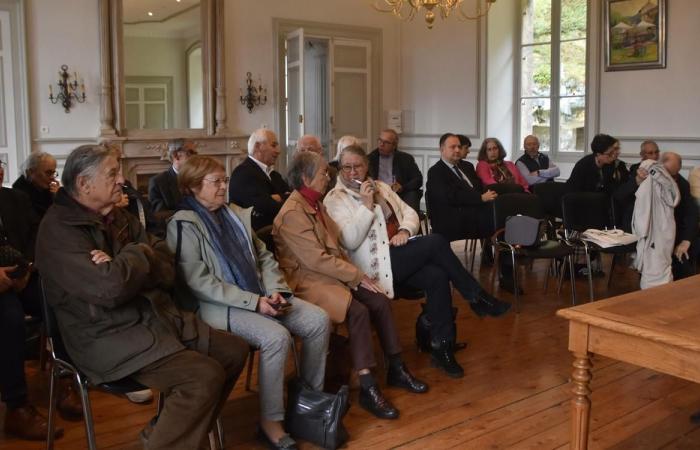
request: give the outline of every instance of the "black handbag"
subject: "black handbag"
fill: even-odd
[[[7,276],[12,279],[22,278],[26,274],[29,269],[29,261],[24,257],[22,253],[17,250],[9,244],[0,242],[0,267],[7,267],[18,266],[11,272],[7,273]]]
[[[313,390],[308,384],[304,382],[299,373],[299,364],[297,360],[296,352],[294,352],[295,365],[297,369],[297,376],[290,380],[288,384],[288,391],[286,415],[285,420],[286,430],[292,437],[302,439],[324,448],[333,450],[343,445],[348,439],[347,429],[343,426],[342,420],[348,409],[348,402],[349,390],[347,385],[342,386],[336,394],[332,394]]]

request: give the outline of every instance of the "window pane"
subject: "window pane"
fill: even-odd
[[[521,99],[521,137],[520,142],[527,135],[532,134],[539,137],[541,146],[540,151],[550,151],[550,100],[547,98],[540,99]]]
[[[523,10],[522,33],[521,40],[522,44],[527,44],[541,42],[547,42],[551,41],[551,0],[523,0]]]
[[[585,95],[586,69],[586,40],[569,41],[561,43],[560,95],[564,96],[577,95]]]
[[[585,97],[573,97],[560,100],[559,123],[559,151],[583,151],[586,145],[584,133],[585,121]]]
[[[521,85],[521,97],[531,97],[546,96],[550,95],[551,75],[551,47],[548,43],[543,45],[528,46],[522,48]]]
[[[586,37],[586,32],[587,0],[561,0],[561,40],[580,38]]]

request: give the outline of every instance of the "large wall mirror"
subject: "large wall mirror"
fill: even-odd
[[[223,28],[220,21],[223,16],[223,0],[101,0],[102,71],[103,85],[101,128],[103,137],[119,136],[138,138],[160,138],[174,135],[195,137],[221,134],[225,128],[225,105],[223,75]]]

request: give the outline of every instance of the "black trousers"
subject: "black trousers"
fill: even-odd
[[[452,339],[453,322],[452,315],[452,299],[450,281],[463,297],[469,301],[474,300],[481,288],[478,282],[463,266],[452,250],[447,240],[439,234],[431,234],[426,236],[420,236],[409,241],[406,245],[398,247],[391,247],[390,252],[393,278],[395,284],[405,284],[411,287],[425,290],[427,297],[427,313],[432,324],[431,333],[431,339],[435,340]]]
[[[29,315],[42,318],[40,285],[37,275],[33,274],[26,288],[18,294],[11,290],[0,294],[0,392],[2,400],[10,410],[23,406],[27,401],[27,388],[24,370],[25,350],[25,315]]]

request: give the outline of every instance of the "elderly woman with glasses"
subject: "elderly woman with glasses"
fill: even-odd
[[[402,360],[400,343],[389,300],[378,285],[368,277],[365,271],[360,269],[350,262],[339,243],[337,226],[327,214],[321,200],[328,184],[327,163],[320,155],[308,152],[296,153],[288,172],[289,181],[294,190],[275,219],[273,225],[273,233],[280,265],[295,293],[324,308],[334,323],[346,323],[348,330],[352,363],[359,376],[361,387],[359,398],[360,405],[379,418],[396,419],[400,413],[382,393],[370,370],[376,363],[373,351],[373,343],[370,325],[374,322],[384,354],[388,361],[387,384],[405,389],[414,393],[422,393],[428,391],[428,386],[411,375]]]
[[[286,283],[273,256],[251,230],[251,208],[243,209],[233,204],[226,206],[226,192],[229,180],[221,163],[214,158],[203,156],[191,156],[180,169],[177,182],[183,194],[182,207],[170,220],[167,234],[168,244],[175,254],[178,265],[178,275],[185,285],[178,289],[178,299],[184,303],[197,302],[186,306],[198,311],[202,319],[216,329],[227,330],[241,337],[260,351],[259,375],[261,411],[259,438],[273,448],[296,448],[296,444],[284,431],[282,423],[284,416],[283,389],[285,365],[293,334],[302,337],[301,377],[314,389],[322,390],[330,327],[328,316],[322,309],[294,296]]]
[[[476,168],[476,173],[479,177],[485,186],[496,184],[517,184],[521,186],[525,192],[529,192],[529,186],[527,182],[513,162],[505,160],[506,156],[506,152],[500,141],[496,138],[485,138],[478,153],[478,162]]]
[[[30,198],[33,210],[41,220],[49,207],[53,204],[54,196],[60,186],[57,178],[58,174],[56,171],[57,163],[55,158],[50,154],[43,152],[32,152],[23,165],[23,174],[13,183],[12,187],[26,193]]]
[[[427,314],[432,325],[430,346],[433,364],[445,371],[450,377],[463,377],[464,371],[454,357],[454,326],[450,282],[470,304],[476,314],[497,316],[506,312],[511,305],[499,301],[485,292],[474,278],[464,268],[451,249],[449,243],[439,234],[417,237],[419,222],[416,212],[407,204],[385,183],[368,177],[368,159],[362,147],[350,146],[343,150],[339,159],[341,170],[338,183],[327,195],[324,202],[329,214],[338,225],[341,242],[347,250],[353,262],[369,276],[380,288],[382,293],[389,297],[394,297],[394,284],[404,284],[412,288],[425,290],[427,294]]]

